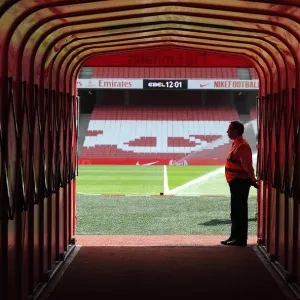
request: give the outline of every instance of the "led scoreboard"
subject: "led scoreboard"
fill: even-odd
[[[163,90],[161,89],[169,90],[173,89],[174,90],[181,90],[187,89],[188,85],[187,82],[189,81],[185,80],[159,80],[155,79],[151,80],[145,79],[143,81],[143,89],[146,90],[154,89],[158,89]]]

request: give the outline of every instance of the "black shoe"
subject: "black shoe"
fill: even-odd
[[[231,246],[247,246],[247,242],[235,240],[230,240],[232,241],[228,241],[226,244],[226,245]]]
[[[228,242],[233,240],[230,238],[227,239],[220,242],[222,245],[227,245]]]

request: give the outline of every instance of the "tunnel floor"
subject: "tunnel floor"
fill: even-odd
[[[253,245],[246,247],[234,247],[213,245],[209,246],[175,246],[131,246],[77,246],[58,273],[50,283],[39,299],[45,300],[80,299],[119,299],[127,297],[134,299],[228,299],[258,300],[263,299],[281,300],[295,299],[291,291],[274,270],[257,247]]]

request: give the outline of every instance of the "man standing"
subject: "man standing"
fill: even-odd
[[[230,236],[227,240],[221,241],[221,244],[233,246],[247,246],[248,228],[248,198],[251,185],[257,188],[257,181],[255,177],[252,161],[252,151],[250,146],[247,141],[243,138],[244,126],[240,121],[232,121],[227,129],[228,136],[233,142],[232,146],[229,152],[225,166],[225,171],[226,179],[229,185],[231,196],[231,232]]]

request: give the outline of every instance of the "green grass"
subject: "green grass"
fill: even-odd
[[[88,194],[114,194],[137,195],[145,195],[158,194],[164,191],[164,166],[152,166],[100,165],[81,165],[79,168],[79,175],[77,178],[77,192]],[[219,173],[208,180],[196,183],[191,186],[185,186],[180,190],[179,195],[230,195],[229,189],[224,176],[223,168],[219,166],[167,166],[168,186],[170,190],[188,183],[192,180],[200,177],[219,168]],[[256,190],[252,187],[249,194],[256,195]]]
[[[217,169],[221,167],[219,166],[169,166],[167,167],[168,179],[169,189],[173,189],[190,181],[204,175],[209,172],[216,170]]]
[[[100,194],[137,194],[141,195],[158,193],[163,192],[163,166],[119,166],[105,165],[101,166],[95,165],[83,165],[79,167],[79,175],[77,178],[77,193]]]
[[[158,194],[164,191],[164,170],[163,166],[139,166],[101,165],[83,165],[79,167],[79,175],[77,179],[77,193],[98,194],[120,194],[141,195]],[[172,189],[187,183],[190,181],[218,168],[220,166],[167,166],[168,183],[169,189]],[[224,180],[224,184],[226,184],[225,179]]]
[[[153,194],[158,194],[164,191],[164,166],[110,166],[84,165],[79,167],[79,175],[77,179],[77,213],[78,217],[77,234],[130,235],[189,234],[222,235],[228,235],[230,230],[229,208],[229,189],[225,179],[223,169],[217,166],[167,166],[167,172],[169,189],[180,187],[176,197],[168,196],[146,196]],[[249,202],[249,234],[256,234],[256,222],[253,218],[256,210],[256,190],[251,187]],[[192,180],[218,169],[208,180],[203,180],[191,185],[186,184]],[[136,196],[103,196],[99,194],[123,194]],[[207,195],[224,195],[222,196],[209,196]],[[198,195],[193,197],[190,195]]]
[[[77,234],[124,235],[153,235],[176,234],[186,235],[190,234],[217,235],[228,235],[230,231],[229,204],[229,197],[213,197],[205,196],[199,197],[145,196],[110,197],[90,195],[77,195],[77,212],[78,216],[77,229]],[[256,209],[256,199],[252,197],[249,200],[249,235],[256,235],[256,221],[254,217]]]

